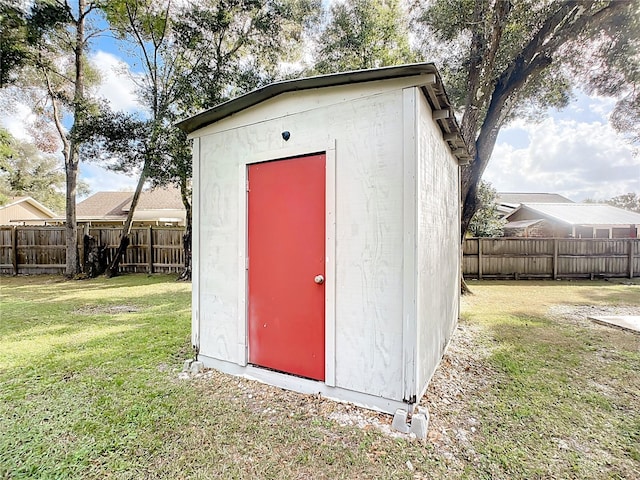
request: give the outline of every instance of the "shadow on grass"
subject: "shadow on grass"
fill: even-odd
[[[626,289],[614,290],[606,289],[595,291],[590,291],[588,295],[584,295],[583,297],[587,303],[603,303],[615,305],[634,305],[638,306],[638,315],[640,315],[640,286],[636,286],[632,287],[627,287]]]
[[[147,317],[153,322],[154,317],[165,315],[176,317],[183,316],[189,317],[191,298],[190,285],[177,283],[164,276],[149,277],[137,275],[117,280],[106,289],[105,285],[106,279],[98,279],[94,282],[62,281],[51,281],[43,277],[38,285],[32,278],[25,279],[18,277],[10,279],[3,290],[3,308],[0,329],[2,337],[19,338],[31,334],[35,336],[55,330],[59,333],[76,330],[91,329],[94,322],[99,329],[102,323],[109,325]]]
[[[54,357],[74,357],[74,361],[78,360],[78,352],[83,356],[95,355],[95,350],[99,348],[102,356],[104,352],[114,350],[115,346],[111,340],[123,334],[142,327],[142,325],[122,322],[118,325],[100,324],[95,323],[88,325],[84,323],[83,328],[72,328],[68,325],[62,325],[58,328],[54,327],[44,328],[35,327],[5,338],[2,342],[11,346],[1,357],[0,365],[4,368],[10,368],[25,365],[37,365],[43,359],[47,359],[47,363],[55,363]]]
[[[132,296],[130,290],[151,288],[155,286],[172,287],[176,289],[180,289],[191,284],[175,282],[177,275],[157,274],[152,275],[142,274],[131,274],[108,279],[100,277],[94,279],[74,280],[68,280],[63,277],[46,275],[21,277],[3,277],[3,298],[20,297],[33,298],[36,302],[47,303],[59,303],[63,301],[71,302],[75,300],[83,300],[94,291],[96,298],[102,299],[107,298],[111,301],[116,301],[123,298],[135,298],[136,294]],[[136,296],[140,298],[145,298],[149,297],[149,291]],[[112,292],[120,290],[125,293],[115,297]]]

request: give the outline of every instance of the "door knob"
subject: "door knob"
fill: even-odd
[[[317,284],[323,284],[325,279],[323,275],[317,275],[316,277],[315,275],[314,282]]]

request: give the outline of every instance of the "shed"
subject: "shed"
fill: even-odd
[[[410,412],[423,395],[457,324],[459,308],[460,240],[459,165],[470,158],[434,64],[415,64],[327,75],[275,83],[232,100],[179,123],[193,141],[193,294],[192,341],[199,359],[206,366],[300,392],[313,393],[390,413],[402,408]]]

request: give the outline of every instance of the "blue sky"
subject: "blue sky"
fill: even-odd
[[[548,192],[559,193],[579,202],[587,198],[603,200],[628,192],[640,192],[640,155],[634,156],[633,149],[608,123],[608,117],[615,103],[611,98],[592,97],[577,91],[574,101],[562,111],[552,110],[539,122],[528,122],[520,120],[504,127],[500,133],[490,164],[486,170],[484,178],[492,183],[498,191],[527,192]]]
[[[607,119],[615,103],[611,98],[592,97],[577,91],[574,101],[566,108],[560,111],[552,110],[539,122],[516,121],[501,130],[492,159],[483,177],[492,183],[499,192],[548,192],[559,193],[579,202],[587,198],[604,199],[629,192],[640,192],[640,156],[634,156],[632,147],[609,125]],[[131,111],[138,108],[133,91],[133,83],[127,75],[118,72],[122,65],[118,66],[119,58],[110,53],[98,51],[93,58],[103,71],[106,80],[101,89],[101,93],[120,109]],[[83,165],[81,175],[90,182],[93,190],[134,188],[135,179],[105,171],[94,165]]]
[[[640,155],[634,156],[632,149],[619,134],[612,129],[607,120],[614,104],[613,99],[588,96],[581,92],[576,92],[575,99],[567,108],[559,111],[552,110],[539,122],[516,121],[502,128],[497,141],[492,158],[484,176],[500,192],[549,192],[562,194],[576,201],[590,199],[605,199],[629,192],[640,192]],[[103,82],[97,94],[109,100],[115,109],[131,112],[139,110],[134,91],[135,86],[128,69],[131,62],[108,36],[103,36],[95,44],[90,59],[102,72]],[[95,164],[82,163],[79,176],[90,185],[92,193],[108,190],[133,190],[138,179],[106,170]],[[24,137],[25,133],[22,123],[29,115],[29,108],[19,108],[15,115],[0,120],[15,136]]]

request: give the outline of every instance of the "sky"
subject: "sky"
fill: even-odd
[[[516,121],[501,130],[490,162],[484,176],[500,192],[543,192],[558,193],[576,201],[588,199],[603,200],[629,192],[640,192],[640,155],[634,156],[632,147],[609,124],[607,119],[614,105],[614,99],[599,97],[591,97],[578,91],[574,101],[563,110],[552,110],[539,122]],[[130,77],[122,72],[123,63],[114,54],[98,51],[93,58],[103,71],[106,81],[100,88],[100,93],[112,102],[115,108],[132,111],[138,108],[133,91],[134,85]],[[84,164],[80,173],[89,183],[93,191],[106,190],[116,190],[135,187],[135,179],[106,171],[97,166]]]
[[[629,192],[640,193],[640,153],[634,156],[632,147],[608,124],[608,117],[614,105],[614,99],[590,96],[578,91],[573,102],[563,110],[552,110],[539,122],[518,120],[502,128],[491,159],[484,176],[499,192],[541,192],[558,193],[576,201],[588,199],[603,200]],[[109,42],[101,42],[93,51],[90,58],[102,73],[103,81],[98,90],[98,94],[110,101],[114,109],[130,112],[139,110],[135,95],[135,85],[126,65],[131,62]],[[91,193],[103,191],[133,190],[138,179],[109,171],[95,164],[81,163],[80,177],[89,184]],[[30,109],[19,106],[14,116],[0,118],[0,122],[16,137],[27,138],[23,123],[30,116]]]
[[[552,110],[539,122],[529,122],[518,120],[502,128],[491,159],[484,176],[500,192],[540,192],[559,193],[577,202],[587,199],[604,200],[629,192],[640,193],[640,154],[634,155],[633,148],[608,124],[608,117],[615,103],[612,98],[592,97],[578,91],[575,100],[563,110]]]

